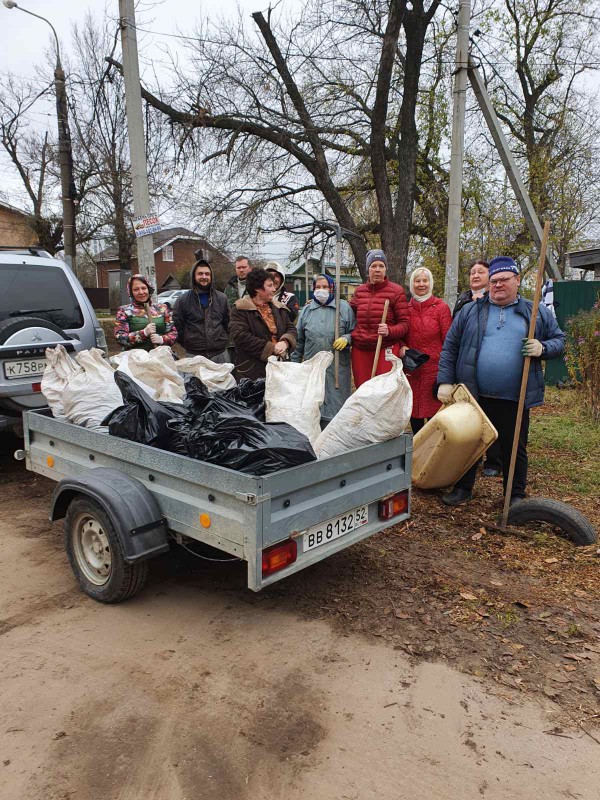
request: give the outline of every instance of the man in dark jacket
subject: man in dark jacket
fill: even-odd
[[[229,305],[225,294],[215,289],[213,282],[213,274],[210,265],[204,260],[199,260],[192,268],[190,277],[191,289],[177,299],[173,311],[174,319],[177,320],[178,341],[190,356],[202,355],[217,363],[227,363],[229,359],[227,348],[229,321]]]
[[[235,268],[236,274],[230,278],[225,288],[225,294],[229,303],[231,308],[237,300],[242,298],[246,293],[246,279],[252,268],[249,263],[249,259],[245,256],[241,255],[235,259]]]
[[[524,355],[532,358],[528,381],[511,498],[511,503],[525,497],[527,474],[527,443],[529,423],[529,409],[544,402],[544,379],[541,360],[559,357],[564,350],[565,336],[548,310],[540,305],[533,339],[527,338],[533,303],[517,294],[520,283],[519,269],[512,258],[501,256],[490,261],[490,283],[489,294],[465,306],[455,319],[447,335],[440,358],[438,374],[438,398],[443,404],[450,401],[456,383],[465,383],[497,430],[503,470],[505,491],[509,468],[523,367]],[[456,506],[471,498],[477,470],[477,463],[456,483],[453,491],[443,498],[445,505]]]
[[[262,269],[254,269],[249,274],[247,280],[247,295],[237,301],[232,309],[230,330],[235,346],[235,377],[239,380],[244,377],[253,380],[265,377],[268,358],[273,355],[284,358],[294,351],[297,341],[297,331],[291,320],[286,306],[273,299],[275,288],[271,276]]]

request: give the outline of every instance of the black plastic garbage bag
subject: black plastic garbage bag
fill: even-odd
[[[176,430],[170,430],[167,423],[174,420],[185,421],[188,411],[180,404],[154,401],[136,382],[118,369],[113,376],[121,392],[124,403],[109,414],[101,424],[108,426],[109,434],[115,436],[180,454],[187,455],[187,447],[183,436]]]
[[[431,358],[427,354],[412,348],[408,348],[402,360],[405,373],[406,372],[412,372],[427,362]]]
[[[185,382],[186,393],[184,401],[186,407],[195,415],[201,414],[208,410],[218,409],[224,412],[237,413],[241,410],[249,410],[258,420],[265,421],[265,403],[264,399],[265,387],[265,379],[259,379],[252,381],[248,379],[243,379],[233,388],[222,391],[212,392],[203,384],[201,380],[193,376],[187,376]]]
[[[262,423],[248,411],[240,408],[237,413],[212,408],[191,420],[187,433],[188,454],[194,458],[253,475],[260,476],[305,463],[316,460],[316,456],[308,438],[286,423]],[[179,428],[179,423],[173,424]]]

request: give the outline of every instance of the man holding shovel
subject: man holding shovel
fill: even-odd
[[[455,319],[446,338],[440,358],[438,374],[438,398],[443,404],[450,401],[456,383],[464,383],[478,401],[482,409],[497,430],[502,461],[505,492],[516,425],[518,402],[525,355],[532,359],[528,378],[510,504],[525,497],[527,477],[527,443],[529,423],[529,409],[542,404],[544,397],[544,379],[541,360],[559,357],[564,351],[565,337],[555,319],[545,307],[540,306],[535,329],[535,338],[527,338],[533,303],[519,295],[520,275],[516,262],[511,257],[502,256],[492,259],[489,268],[489,294],[465,306]],[[452,491],[441,499],[446,505],[457,506],[471,498],[478,465],[474,464],[455,485]]]
[[[387,259],[383,250],[371,250],[366,255],[367,281],[358,287],[350,301],[350,305],[356,317],[356,326],[352,333],[352,370],[356,389],[372,377],[390,371],[392,363],[385,359],[386,352],[390,351],[399,358],[400,346],[408,332],[409,324],[408,306],[404,289],[387,278]]]

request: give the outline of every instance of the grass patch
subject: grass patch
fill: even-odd
[[[529,454],[532,469],[547,474],[548,478],[563,485],[567,491],[592,496],[600,495],[600,426],[594,422],[581,405],[578,394],[575,390],[560,390],[548,387],[546,395],[546,406],[539,411],[534,411],[531,420]]]

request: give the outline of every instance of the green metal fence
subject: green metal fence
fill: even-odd
[[[561,281],[554,283],[554,299],[557,304],[556,313],[558,322],[562,330],[566,332],[569,319],[575,315],[578,311],[591,309],[600,292],[600,281]],[[545,383],[553,385],[568,379],[568,373],[563,358],[558,358],[547,362],[545,373]]]

